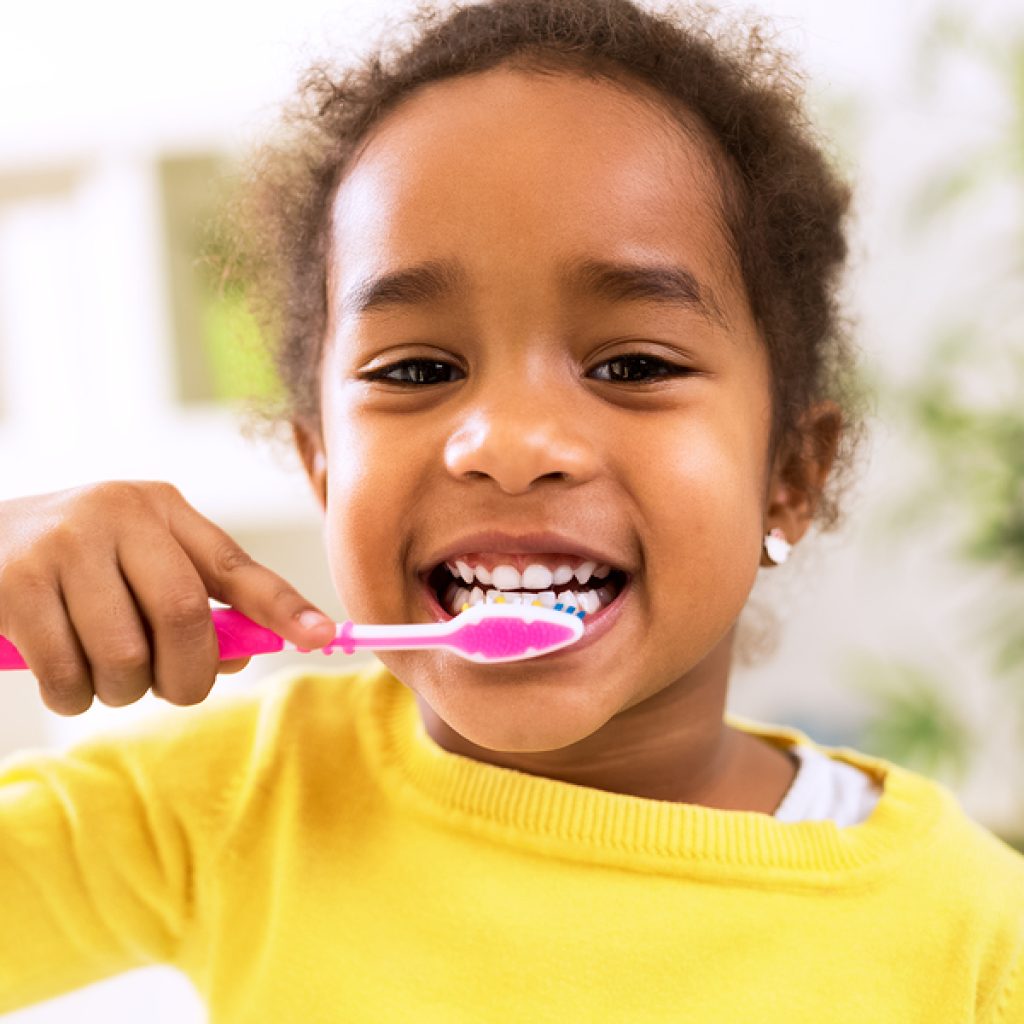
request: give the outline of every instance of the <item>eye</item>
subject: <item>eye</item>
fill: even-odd
[[[413,388],[451,382],[450,371],[463,372],[452,363],[433,359],[409,359],[396,362],[360,375],[363,380],[380,381],[408,388]],[[662,378],[692,374],[693,370],[673,364],[654,356],[632,353],[615,357],[600,364],[596,369],[609,368],[608,375],[597,378],[619,383],[643,383]]]
[[[378,380],[407,387],[451,382],[443,378],[447,371],[459,369],[454,364],[434,359],[409,359],[397,362],[360,375],[364,380]],[[409,369],[409,375],[404,379],[391,375],[398,371],[404,372]]]
[[[685,367],[679,366],[653,356],[637,353],[631,353],[614,357],[599,365],[594,371],[609,367],[609,374],[598,379],[629,383],[646,382],[655,379],[689,374],[695,372]]]

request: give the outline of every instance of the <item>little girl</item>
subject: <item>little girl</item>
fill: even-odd
[[[487,667],[434,651],[391,652],[346,675],[333,659],[222,698],[84,743],[63,756],[33,753],[7,759],[0,777],[0,1011],[143,964],[171,963],[191,977],[217,1022],[872,1022],[1024,1022],[1024,859],[965,816],[946,788],[878,757],[821,746],[796,730],[725,715],[735,626],[761,567],[777,565],[812,525],[836,522],[838,486],[859,430],[849,354],[836,305],[848,194],[804,120],[796,81],[753,33],[744,42],[681,10],[649,11],[626,0],[493,0],[419,15],[412,34],[346,72],[313,72],[279,142],[255,164],[245,274],[268,308],[290,427],[325,516],[328,560],[345,612],[356,622],[430,622],[501,591],[570,597],[589,610],[584,640],[547,657]],[[217,597],[306,648],[325,643],[334,629],[282,579],[258,565],[169,485],[134,481],[0,503],[0,630],[22,649],[49,707],[64,713],[133,701],[150,688],[175,705],[200,704],[221,670],[208,602]]]

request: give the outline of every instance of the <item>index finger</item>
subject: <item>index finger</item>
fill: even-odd
[[[182,502],[182,507],[171,512],[170,527],[175,538],[191,559],[209,594],[217,600],[229,605],[301,648],[312,649],[326,645],[335,636],[336,624],[279,575],[256,561],[227,533],[192,507]]]

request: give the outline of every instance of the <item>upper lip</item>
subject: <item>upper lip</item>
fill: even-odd
[[[420,568],[419,574],[425,577],[439,564],[464,554],[475,553],[535,554],[560,553],[568,554],[626,571],[622,559],[614,554],[596,547],[582,544],[571,536],[549,531],[545,531],[516,534],[498,530],[489,530],[469,534],[447,543],[433,554]]]

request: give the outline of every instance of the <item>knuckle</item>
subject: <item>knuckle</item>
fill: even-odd
[[[213,560],[215,571],[220,576],[228,575],[236,571],[253,565],[254,561],[248,553],[233,541],[225,540],[218,545],[213,554]]]
[[[277,586],[272,596],[272,603],[275,605],[284,605],[292,603],[300,604],[303,608],[307,604],[295,590],[289,585],[281,581]]]
[[[120,510],[127,509],[137,510],[143,507],[150,508],[153,495],[168,498],[178,494],[177,489],[162,481],[116,480],[102,481],[82,488],[80,492],[81,500],[91,507],[99,510],[108,511],[112,508]]]
[[[86,674],[83,668],[76,660],[66,659],[55,659],[43,664],[40,674],[41,681],[45,681],[47,688],[56,694],[62,694],[71,693],[81,688],[86,681]]]
[[[150,494],[155,496],[165,502],[170,503],[175,503],[184,502],[185,500],[180,490],[173,484],[167,481],[149,481],[142,484],[138,484],[140,491],[143,487]]]
[[[68,554],[81,546],[87,535],[87,529],[75,517],[68,517],[60,520],[50,529],[47,539],[61,558],[65,558]]]
[[[202,635],[208,627],[212,629],[209,603],[205,595],[190,590],[184,593],[172,594],[165,598],[159,617],[172,631],[194,638]]]
[[[83,710],[91,704],[92,690],[90,681],[77,663],[58,661],[45,666],[36,676],[48,707],[56,711],[64,712],[68,709],[81,707],[84,701]]]
[[[132,677],[144,668],[148,668],[150,659],[148,647],[140,641],[130,640],[112,641],[108,644],[104,655],[103,664],[106,674],[117,678]]]
[[[107,480],[85,485],[70,492],[73,503],[77,503],[89,507],[104,509],[137,499],[138,493],[132,481],[114,480]]]

